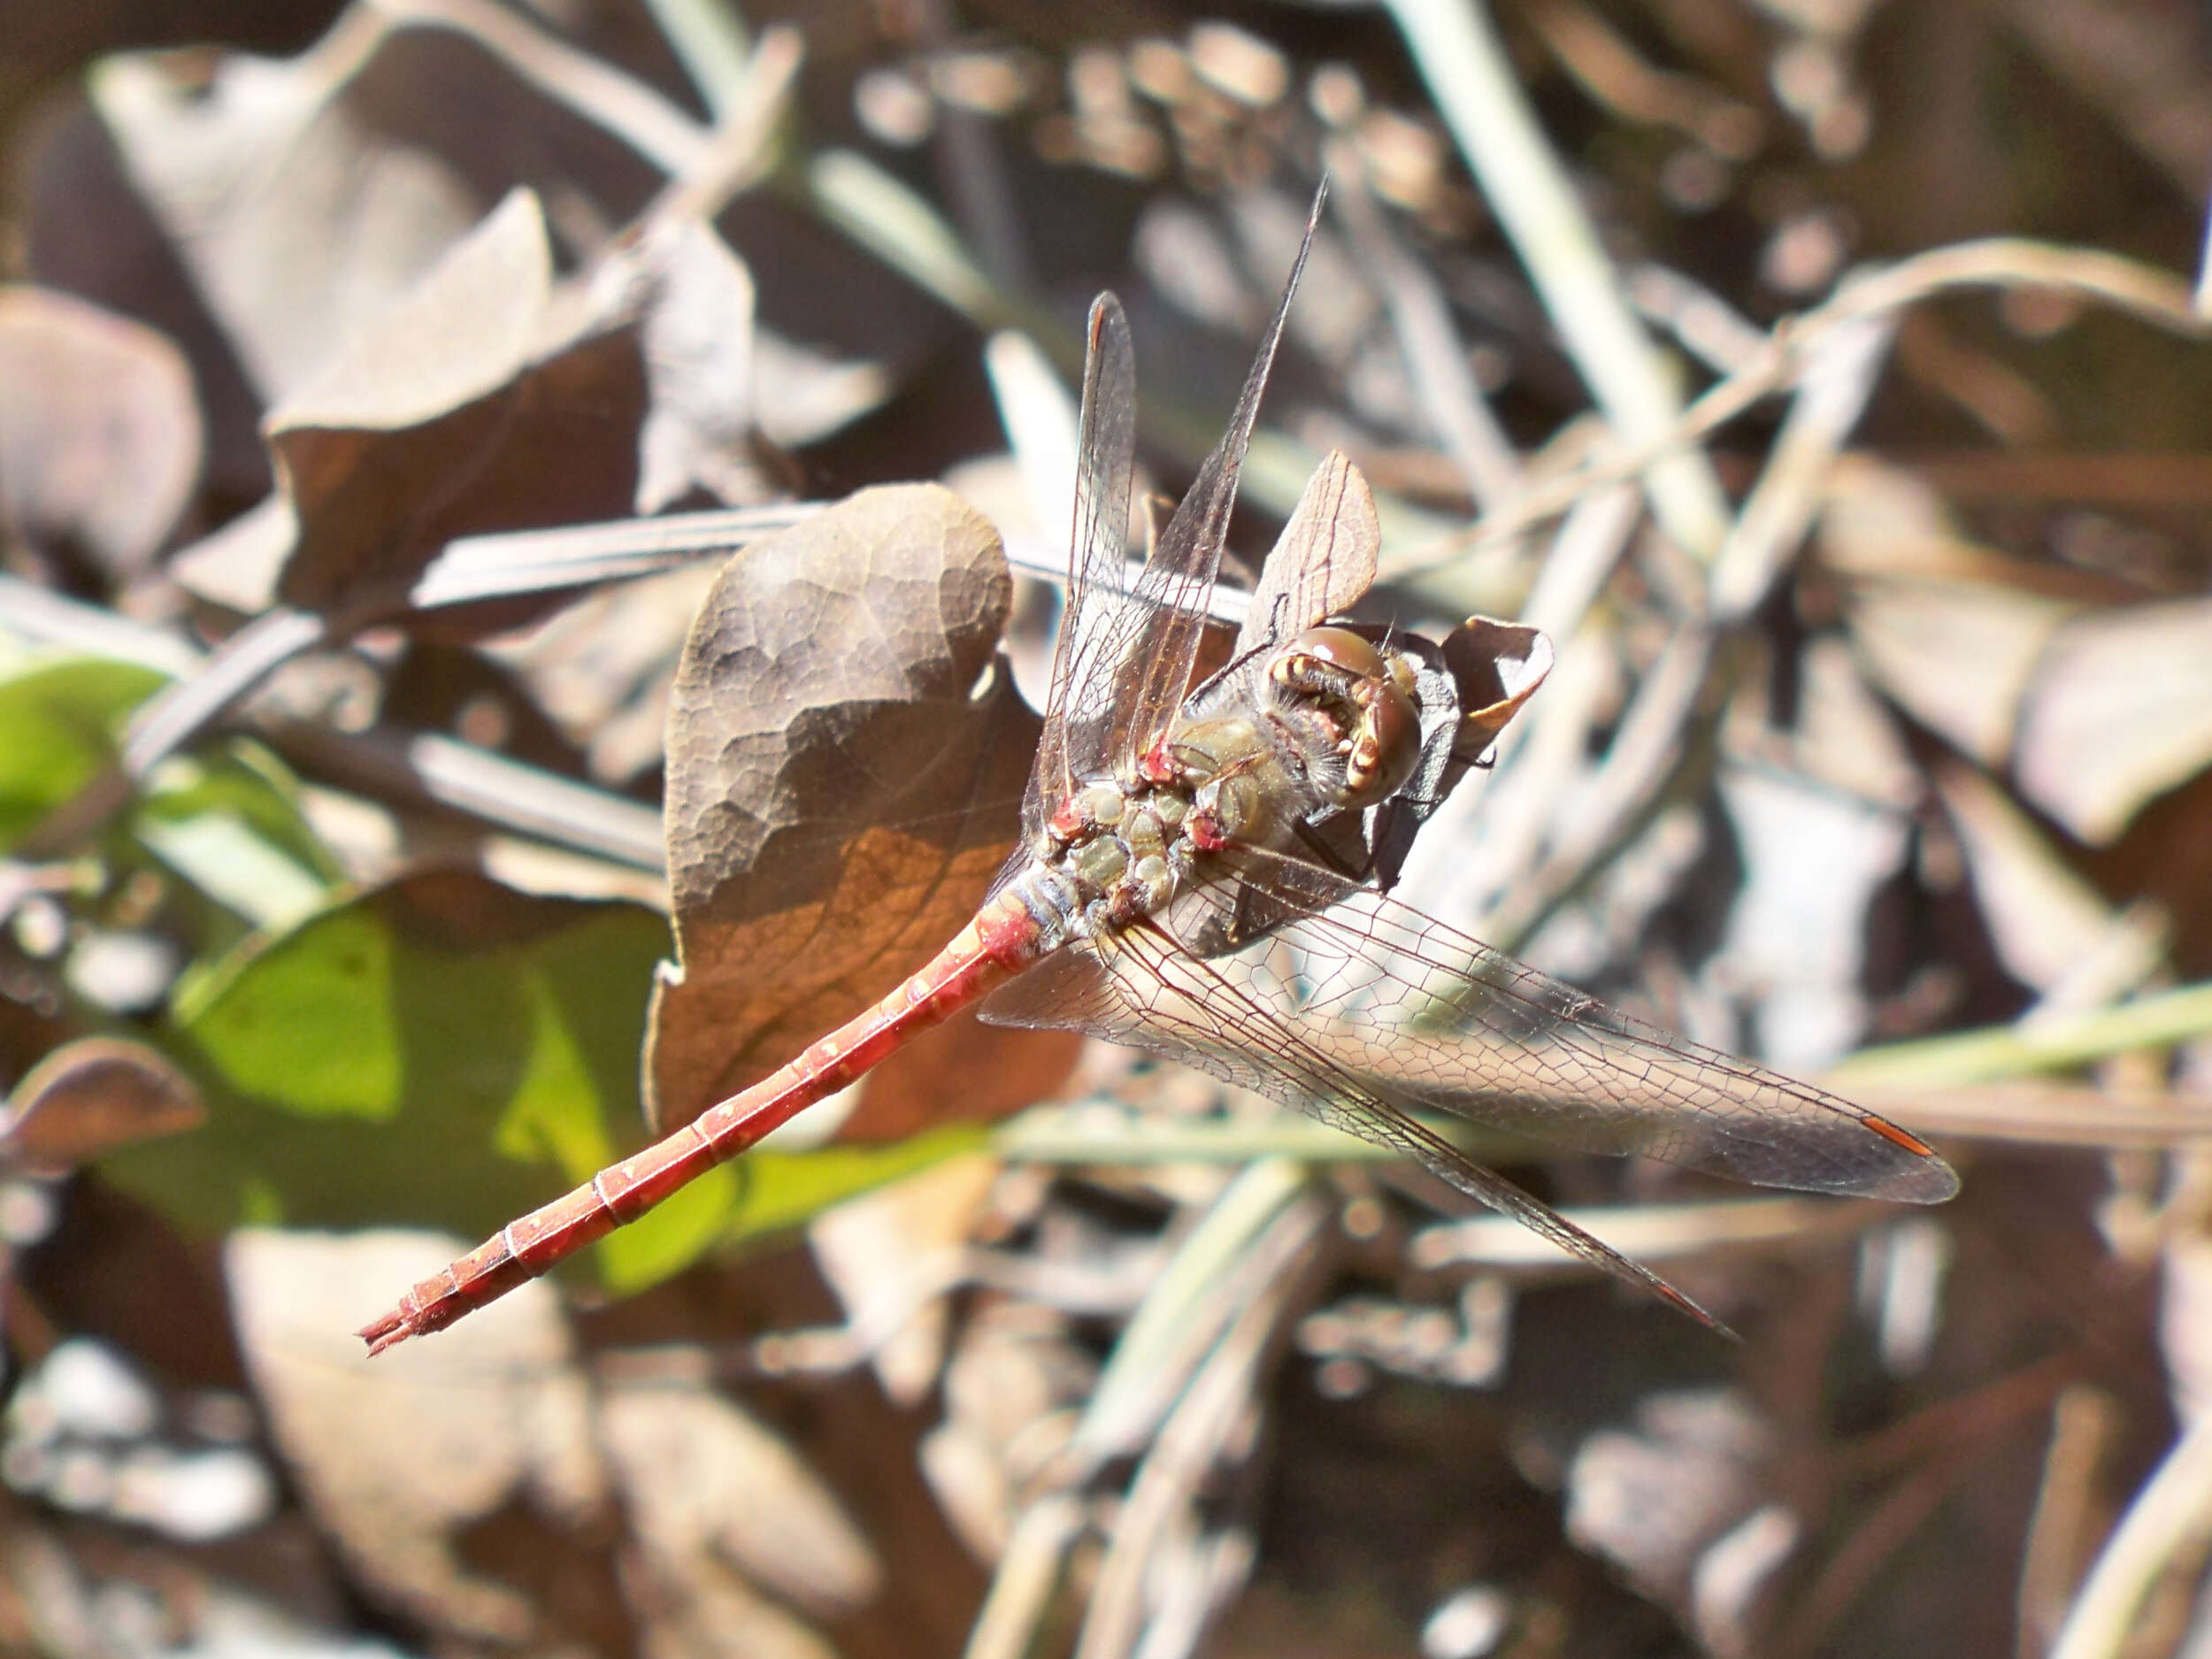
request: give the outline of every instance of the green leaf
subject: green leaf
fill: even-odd
[[[116,732],[132,710],[167,681],[165,675],[135,664],[98,658],[74,658],[42,663],[0,678],[0,850],[11,849],[54,809],[72,799],[117,757]]]
[[[752,1151],[733,1167],[743,1180],[742,1191],[724,1233],[731,1243],[761,1237],[800,1225],[823,1209],[963,1153],[989,1146],[987,1125],[957,1123],[884,1145],[832,1146],[804,1152]]]
[[[176,1001],[180,1048],[203,1078],[211,1113],[203,1130],[118,1156],[102,1167],[188,1225],[213,1232],[254,1219],[313,1227],[413,1223],[479,1238],[565,1190],[639,1139],[637,1059],[652,968],[669,946],[665,919],[644,907],[527,897],[470,872],[418,876],[326,908],[284,933],[252,941]],[[697,1217],[681,1210],[639,1225],[675,1236],[700,1230]],[[626,1263],[656,1244],[651,1230],[623,1243]],[[690,1258],[661,1239],[657,1259]]]
[[[641,1290],[686,1268],[725,1236],[728,1217],[742,1185],[744,1160],[715,1167],[679,1191],[636,1223],[616,1230],[595,1247],[596,1265],[603,1286],[611,1291],[622,1295]]]
[[[176,1025],[208,1094],[209,1119],[202,1129],[111,1156],[101,1167],[190,1226],[426,1225],[477,1239],[580,1182],[641,1140],[637,1064],[653,968],[670,943],[665,918],[641,907],[523,896],[472,872],[418,876],[328,906],[284,933],[252,941],[176,998]],[[706,1249],[789,1229],[827,1205],[986,1142],[982,1128],[962,1125],[891,1146],[755,1154],[709,1174],[595,1248],[595,1268],[606,1288],[627,1294],[681,1270]]]
[[[196,757],[173,757],[153,771],[130,822],[140,843],[206,898],[263,930],[276,932],[297,923],[328,902],[341,869],[309,826],[297,803],[297,784],[287,768],[263,745],[249,738],[234,738]]]
[[[254,953],[196,1010],[180,996],[180,1019],[205,1059],[231,1088],[302,1116],[388,1121],[401,1112],[406,1071],[395,961],[400,948],[390,926],[366,902],[327,911]],[[500,987],[484,984],[472,1012],[483,1027],[494,1026]],[[455,976],[431,964],[423,972],[442,979]]]

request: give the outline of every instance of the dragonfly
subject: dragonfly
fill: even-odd
[[[1194,1065],[1416,1161],[1453,1188],[1525,1224],[1571,1254],[1717,1329],[1719,1323],[1682,1292],[1463,1153],[1436,1122],[1456,1117],[1571,1149],[1637,1155],[1765,1186],[1928,1204],[1949,1198],[1959,1185],[1950,1166],[1913,1133],[1831,1093],[1652,1028],[1448,926],[1386,893],[1380,822],[1436,785],[1455,711],[1414,638],[1332,621],[1372,583],[1379,533],[1368,487],[1341,455],[1322,465],[1263,572],[1227,665],[1192,687],[1248,442],[1321,208],[1317,196],[1307,234],[1224,434],[1133,577],[1125,559],[1135,449],[1133,349],[1123,307],[1103,293],[1089,312],[1068,590],[1039,751],[1025,789],[1019,847],[965,928],[888,996],[766,1078],[502,1232],[427,1279],[358,1333],[374,1352],[446,1326],[619,1226],[864,1074],[910,1036],[973,1004],[992,1023],[1075,1030]]]

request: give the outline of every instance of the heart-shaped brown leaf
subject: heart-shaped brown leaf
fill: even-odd
[[[725,568],[695,626],[676,677],[668,726],[667,838],[680,961],[657,988],[646,1070],[655,1125],[664,1131],[772,1071],[881,996],[942,946],[972,914],[1016,838],[1019,800],[1039,729],[995,649],[1010,600],[1010,577],[994,528],[949,490],[916,484],[866,490],[800,526],[750,547]]]

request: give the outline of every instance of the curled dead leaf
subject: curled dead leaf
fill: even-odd
[[[353,95],[367,69],[358,19],[297,58],[282,61],[242,54],[122,53],[102,60],[88,76],[88,91],[133,185],[170,240],[262,398],[280,398],[313,374],[334,345],[419,275],[470,222],[472,192],[460,168],[380,128]],[[457,42],[449,50],[457,61],[469,55]]]
[[[701,489],[732,507],[756,503],[778,493],[756,434],[754,382],[756,292],[750,273],[711,227],[688,219],[653,223],[641,240],[607,260],[595,278],[595,296],[604,315],[639,317],[650,403],[639,438],[640,472],[634,508],[641,515],[657,512]]]
[[[636,336],[556,303],[549,243],[536,197],[519,190],[445,254],[411,290],[359,332],[322,372],[271,411],[265,428],[298,522],[298,540],[282,572],[279,596],[307,610],[398,608],[413,577],[447,541],[472,532],[615,517],[629,511],[636,484],[636,433],[647,409],[645,372]]]
[[[197,1087],[165,1056],[143,1043],[96,1036],[70,1042],[49,1054],[22,1077],[11,1094],[2,1151],[16,1164],[35,1173],[59,1175],[127,1145],[196,1127],[205,1117]]]
[[[1549,674],[1556,657],[1549,636],[1532,627],[1474,616],[1447,637],[1442,645],[1445,660],[1460,688],[1461,732],[1454,750],[1471,764],[1478,762]]]
[[[227,603],[251,603],[273,572],[273,595],[301,609],[365,619],[409,611],[416,579],[449,542],[466,535],[618,518],[703,490],[729,503],[756,502],[773,493],[769,452],[754,437],[750,387],[753,289],[747,270],[709,227],[678,225],[617,247],[578,283],[557,283],[544,215],[533,194],[520,189],[446,251],[410,290],[369,319],[312,378],[287,395],[265,422],[284,510],[267,514],[251,549],[215,540],[179,560],[188,580],[213,580]],[[565,597],[554,589],[437,610],[436,632],[469,638],[541,615]]]

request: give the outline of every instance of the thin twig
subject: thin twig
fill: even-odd
[[[1502,512],[1488,515],[1463,531],[1385,560],[1384,580],[1400,577],[1524,532],[1529,524],[1557,515],[1590,487],[1636,478],[1662,454],[1693,446],[1766,397],[1793,384],[1824,334],[1861,319],[1884,316],[1953,290],[1982,288],[2047,289],[2109,305],[2159,327],[2195,339],[2212,332],[2212,315],[2196,311],[2190,290],[2177,276],[2114,254],[2011,238],[1994,238],[1939,249],[1854,276],[1829,303],[1776,325],[1760,357],[1696,399],[1672,429],[1647,442],[1604,449],[1579,466],[1536,486]]]
[[[1661,357],[1635,319],[1609,260],[1563,166],[1549,145],[1479,0],[1390,0],[1389,6],[1445,120],[1543,298],[1545,306],[1597,403],[1625,443],[1646,449],[1645,479],[1656,519],[1678,545],[1702,561],[1717,553],[1728,519],[1725,498],[1707,459],[1688,445],[1655,443],[1680,426],[1680,405]]]
[[[1709,582],[1709,615],[1724,627],[1745,618],[1763,602],[1786,565],[1795,554],[1824,499],[1835,460],[1850,438],[1871,398],[1894,331],[1890,319],[1865,319],[1832,332],[1807,361],[1803,382],[1753,490],[1745,502],[1715,562]]]
[[[552,100],[599,127],[667,174],[688,173],[710,140],[708,130],[642,82],[533,27],[522,15],[481,0],[369,0],[373,7],[400,27],[445,28],[464,35]]]
[[[1309,1263],[1326,1216],[1325,1208],[1310,1195],[1278,1214],[1250,1255],[1267,1270],[1196,1373],[1141,1463],[1114,1531],[1077,1650],[1077,1659],[1126,1659],[1136,1645],[1143,1623],[1147,1585],[1155,1557],[1175,1517],[1188,1510],[1241,1414],[1251,1409],[1262,1364],[1280,1333],[1294,1286]]]
[[[769,165],[773,132],[788,107],[791,90],[804,56],[803,40],[796,28],[780,24],[765,30],[749,59],[733,98],[710,141],[680,173],[673,177],[641,218],[646,225],[674,219],[710,220],[740,192],[764,175]]]
[[[2206,1411],[2188,1427],[2136,1497],[2101,1554],[2050,1652],[2050,1659],[2107,1659],[2120,1652],[2143,1604],[2178,1549],[2212,1528],[2212,1411]]]

